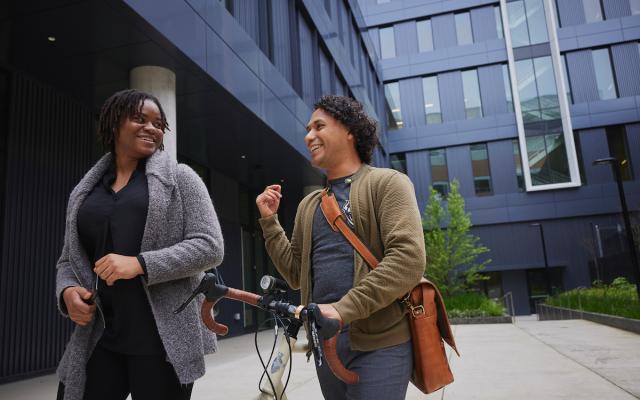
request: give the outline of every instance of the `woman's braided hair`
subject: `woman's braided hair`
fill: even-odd
[[[343,96],[333,95],[324,95],[314,104],[314,110],[320,109],[327,113],[345,126],[348,130],[356,139],[355,147],[361,161],[367,164],[371,162],[372,155],[375,148],[379,143],[377,133],[377,122],[366,114],[361,103],[352,98]]]
[[[100,112],[97,129],[98,140],[102,143],[104,150],[108,149],[115,155],[115,141],[119,131],[121,123],[124,118],[131,118],[141,112],[145,100],[153,101],[157,106],[160,111],[162,130],[164,132],[170,130],[168,124],[164,111],[158,99],[151,95],[141,91],[133,89],[128,89],[117,92],[107,99],[103,105]],[[160,150],[165,149],[161,143]]]

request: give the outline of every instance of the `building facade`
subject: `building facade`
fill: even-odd
[[[421,208],[427,204],[429,184],[444,195],[448,190],[450,181],[457,178],[477,235],[490,250],[484,290],[494,298],[512,292],[517,314],[535,312],[534,303],[552,291],[591,285],[592,281],[621,275],[633,278],[625,240],[617,188],[611,166],[593,165],[592,161],[612,155],[622,162],[621,173],[632,218],[640,207],[640,0],[359,0],[369,34],[380,57],[386,102],[387,145],[391,166],[407,173],[414,183]]]
[[[323,175],[309,165],[304,138],[313,103],[323,94],[337,93],[352,96],[362,102],[371,114],[382,120],[383,101],[382,80],[373,43],[361,29],[365,24],[356,3],[339,0],[224,0],[150,0],[8,1],[0,4],[0,107],[1,201],[0,260],[0,383],[48,372],[55,369],[73,325],[58,315],[54,300],[55,264],[62,247],[66,202],[73,187],[103,152],[95,143],[95,126],[102,102],[114,92],[131,87],[162,92],[164,107],[174,115],[167,138],[174,138],[177,159],[192,166],[206,182],[222,225],[226,253],[221,270],[227,285],[255,291],[261,274],[274,271],[265,253],[257,223],[255,197],[267,184],[282,183],[284,196],[279,219],[290,232],[296,207],[306,190],[324,184]],[[219,310],[218,320],[230,326],[231,335],[252,331],[263,322],[264,316],[238,303],[226,302]],[[375,155],[376,164],[385,164],[385,155],[381,149]]]

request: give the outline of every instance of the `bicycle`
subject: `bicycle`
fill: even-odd
[[[337,378],[348,384],[358,383],[359,376],[345,367],[340,360],[336,351],[337,335],[342,327],[340,321],[324,317],[316,304],[312,303],[306,306],[292,304],[286,301],[287,284],[276,278],[266,275],[261,278],[260,285],[265,294],[261,296],[257,294],[225,286],[211,273],[206,273],[199,285],[190,296],[174,313],[179,313],[199,294],[205,294],[205,299],[201,308],[201,317],[207,328],[221,336],[228,334],[228,327],[215,321],[213,309],[219,300],[226,298],[246,303],[264,310],[272,314],[276,322],[276,333],[269,361],[265,365],[257,345],[257,332],[256,330],[255,346],[264,371],[259,384],[260,393],[255,400],[287,400],[286,391],[292,368],[291,351],[305,351],[308,344],[307,361],[312,353],[317,366],[322,366],[323,359]],[[306,321],[308,343],[298,342],[298,332]],[[280,324],[285,330],[278,346],[278,353],[273,358]],[[289,372],[284,385],[282,381],[287,362],[289,365]],[[321,347],[319,338],[324,339]]]

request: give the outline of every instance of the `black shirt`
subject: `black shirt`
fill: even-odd
[[[323,214],[319,204],[314,215],[312,231],[312,274],[313,278],[312,301],[318,303],[333,303],[341,299],[353,286],[354,256],[354,250],[351,245],[339,231],[333,231]],[[353,228],[353,222],[349,197],[352,177],[344,177],[328,181],[330,187],[348,224]]]
[[[114,164],[106,173],[103,178],[88,195],[79,209],[77,221],[80,240],[94,268],[97,260],[110,253],[127,256],[135,256],[139,254],[147,216],[149,197],[145,167],[145,161],[140,161],[125,187],[116,193],[110,188],[116,177]],[[104,280],[98,279],[98,295],[105,320],[106,328],[99,343],[103,347],[116,352],[134,355],[156,355],[164,353],[151,308],[140,278],[122,279],[116,281],[113,286],[108,286]]]

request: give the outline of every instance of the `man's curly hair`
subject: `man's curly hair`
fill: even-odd
[[[348,130],[356,139],[355,147],[361,161],[367,164],[371,162],[372,155],[375,148],[379,143],[377,133],[377,122],[366,114],[361,103],[349,97],[334,95],[324,95],[314,105],[314,110],[320,109],[327,113],[345,126]]]

